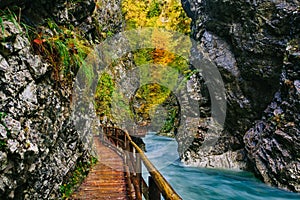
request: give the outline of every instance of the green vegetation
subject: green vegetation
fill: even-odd
[[[150,119],[150,115],[154,115],[154,113],[156,109],[156,107],[163,103],[169,95],[170,94],[170,90],[169,89],[158,84],[154,83],[155,84],[148,84],[141,86],[137,92],[136,92],[134,101],[139,102],[139,107],[134,108],[134,111],[137,116],[134,116],[139,118],[138,121],[140,121],[140,119]]]
[[[0,112],[0,122],[2,122],[2,120],[6,115],[6,113],[2,112]]]
[[[109,74],[105,73],[103,73],[100,77],[98,83],[95,94],[95,108],[97,115],[101,117],[108,116],[106,117],[111,117],[111,109],[112,96],[115,89],[114,83],[112,78]]]
[[[125,124],[127,120],[131,118],[131,120],[133,115],[132,113],[129,106],[129,100],[122,94],[118,92],[114,92],[112,98],[113,99],[112,104],[112,113],[114,118],[113,119],[117,122],[121,122],[121,123],[125,122]]]
[[[111,31],[107,31],[106,35],[108,36],[106,37],[111,37],[115,34]]]
[[[0,23],[2,34],[4,34],[5,30],[2,17],[0,17]]]
[[[176,121],[178,117],[179,108],[178,107],[174,107],[169,110],[168,111],[168,117],[165,122],[159,133],[160,134],[165,133],[169,133],[174,131],[175,127],[175,126],[179,125],[176,122]],[[174,136],[174,134],[171,135]]]
[[[72,82],[77,72],[80,67],[86,67],[84,60],[89,53],[90,53],[92,49],[89,41],[85,38],[85,34],[81,31],[71,25],[65,26],[60,26],[56,24],[52,19],[48,19],[44,25],[37,28],[33,28],[25,24],[20,21],[20,16],[18,17],[14,12],[20,11],[20,8],[16,7],[12,11],[8,9],[0,11],[0,34],[5,34],[4,21],[9,21],[13,23],[19,30],[24,29],[25,33],[29,40],[32,44],[32,47],[35,53],[42,56],[52,67],[52,77],[58,84],[58,82],[62,85],[70,85]],[[90,69],[84,69],[83,71],[88,73],[87,76],[93,76]]]
[[[156,1],[151,1],[150,5],[149,10],[147,13],[146,17],[149,19],[150,18],[157,17],[161,14],[162,10],[160,4]]]
[[[90,44],[78,30],[72,26],[67,27],[58,25],[53,21],[49,19],[47,22],[47,28],[41,28],[40,32],[34,33],[33,46],[35,52],[46,58],[44,59],[49,62],[53,68],[53,79],[63,84],[71,84],[74,78],[76,73],[80,67],[86,67],[84,61],[87,55],[91,50]],[[90,73],[90,70],[82,70]],[[91,76],[91,74],[86,75]]]
[[[4,140],[0,140],[0,150],[2,150],[6,148],[7,144],[8,143]]]
[[[71,173],[68,174],[69,176],[66,181],[67,182],[63,183],[60,187],[60,191],[62,196],[62,199],[67,199],[70,197],[77,187],[79,187],[82,182],[87,175],[93,165],[94,166],[97,162],[97,158],[91,156],[89,162],[85,163],[78,162],[76,165],[75,170]]]
[[[5,42],[5,33],[4,21],[8,21],[14,24],[16,28],[20,31],[21,31],[20,23],[20,19],[18,19],[15,13],[9,9],[4,9],[6,10],[0,10],[0,35],[3,35],[4,37],[2,38]]]
[[[5,29],[4,31],[3,21],[6,20],[12,22],[15,26],[19,28],[20,31],[19,23],[20,25],[20,19],[18,19],[15,13],[9,9],[4,9],[6,10],[0,10],[0,22],[2,33],[4,33]]]
[[[188,77],[192,72],[189,68],[189,62],[184,58],[174,53],[178,48],[187,50],[186,57],[188,57],[191,45],[189,41],[182,42],[172,36],[169,31],[174,31],[188,35],[190,32],[190,24],[191,20],[187,17],[181,6],[180,2],[175,0],[149,0],[151,1],[141,0],[137,1],[131,0],[124,0],[122,5],[124,14],[127,21],[127,29],[141,28],[148,26],[167,29],[164,34],[154,30],[151,36],[152,43],[156,48],[148,49],[143,49],[133,52],[135,62],[142,72],[141,82],[147,82],[150,78],[153,83],[157,82],[163,84],[148,84],[141,87],[136,93],[135,100],[140,103],[139,108],[135,108],[136,121],[149,120],[154,114],[159,105],[163,105],[167,109],[168,115],[162,128],[161,127],[161,132],[166,132],[173,131],[176,124],[176,119],[178,116],[178,109],[169,105],[165,105],[167,100],[170,98],[171,90],[174,90],[178,80],[178,75],[181,74],[186,77],[183,81],[186,81]],[[147,66],[152,69],[147,69]]]
[[[0,112],[0,124],[4,127],[5,127],[7,134],[8,137],[10,134],[10,132],[7,127],[4,121],[3,120],[3,119],[6,115],[6,113],[2,112]],[[7,146],[7,140],[5,139],[1,139],[0,142],[0,150],[2,150],[6,148]]]
[[[126,29],[129,30],[146,27],[164,28],[164,34],[154,29],[147,38],[151,41],[153,48],[145,48],[132,52],[134,62],[141,72],[141,86],[135,95],[134,99],[140,106],[134,109],[132,106],[136,106],[135,102],[124,102],[128,100],[116,91],[114,79],[118,79],[113,72],[115,64],[110,66],[112,69],[108,79],[108,75],[101,75],[96,91],[95,100],[95,107],[98,115],[102,120],[104,116],[113,121],[118,117],[124,119],[134,116],[136,122],[141,122],[149,119],[155,112],[159,105],[161,105],[169,98],[171,91],[175,89],[179,75],[188,77],[192,73],[189,67],[189,63],[185,58],[189,57],[189,50],[191,46],[190,41],[181,41],[173,36],[172,32],[179,32],[186,35],[190,34],[190,24],[191,20],[187,17],[179,1],[175,0],[124,0],[122,3],[122,8],[126,21]],[[178,113],[178,109],[176,112],[170,108],[166,122],[163,128],[164,131],[171,131],[174,126]],[[176,54],[178,49],[182,49],[186,50],[184,57]],[[151,82],[161,84],[148,84],[144,85],[142,84]],[[131,110],[127,107],[128,103],[132,107]],[[114,111],[114,107],[118,108],[118,111]],[[187,78],[182,80],[187,81]]]
[[[278,113],[274,114],[275,115],[271,117],[270,116],[269,121],[272,121],[274,125],[275,125],[279,128],[282,128],[283,127],[288,123],[286,119],[285,114],[276,114]]]

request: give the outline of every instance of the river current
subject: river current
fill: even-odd
[[[190,167],[184,165],[178,160],[177,145],[175,139],[155,135],[155,133],[150,132],[143,139],[146,145],[146,154],[148,157],[160,171],[175,190],[184,200],[218,200],[222,199],[239,200],[247,199],[256,200],[263,200],[267,199],[272,200],[287,200],[296,199],[300,200],[300,194],[294,193],[268,186],[255,178],[253,174],[245,171],[238,171],[217,169],[213,169]],[[147,174],[143,173],[144,178],[146,178]],[[144,173],[147,169],[143,169]]]

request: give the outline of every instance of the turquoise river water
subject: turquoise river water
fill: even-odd
[[[177,145],[176,141],[174,139],[165,137],[157,136],[151,132],[143,139],[146,144],[146,154],[148,157],[161,172],[163,175],[181,197],[185,200],[218,200],[222,199],[239,200],[266,200],[264,199],[273,200],[287,200],[296,199],[300,200],[300,194],[290,192],[271,187],[263,183],[254,177],[252,173],[241,171],[237,171],[214,169],[210,169],[190,167],[185,166],[178,160]],[[142,176],[147,177],[146,172]]]

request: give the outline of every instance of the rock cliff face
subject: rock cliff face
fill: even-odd
[[[206,53],[219,69],[225,85],[227,102],[226,120],[223,132],[217,143],[211,151],[205,153],[201,148],[201,142],[194,141],[189,149],[181,153],[182,160],[190,164],[201,166],[239,168],[247,168],[253,171],[267,183],[294,191],[300,191],[300,169],[299,150],[300,146],[299,101],[299,83],[300,75],[299,60],[300,14],[299,10],[300,2],[296,0],[290,1],[256,1],[238,0],[234,1],[218,0],[204,0],[200,1],[188,0],[182,0],[182,4],[186,12],[193,20],[191,28],[193,38],[199,42],[193,44],[192,56],[197,57],[200,51]],[[204,97],[209,97],[203,89],[200,93]],[[203,85],[203,81],[198,82]]]
[[[0,94],[1,98],[0,105],[0,199],[56,199],[60,197],[60,187],[69,172],[73,171],[77,163],[88,163],[92,152],[91,145],[91,131],[88,127],[80,135],[74,127],[75,121],[70,120],[71,109],[70,105],[72,89],[72,85],[59,84],[53,77],[54,66],[41,55],[32,50],[32,39],[28,38],[24,26],[20,26],[20,22],[35,29],[39,27],[44,27],[49,19],[62,26],[71,26],[80,31],[85,33],[85,37],[92,43],[96,43],[105,37],[105,33],[109,31],[114,32],[122,29],[122,16],[119,1],[96,1],[92,0],[80,1],[32,1],[20,0],[12,1],[0,0],[1,15],[0,20]],[[98,34],[100,25],[103,34]],[[12,11],[16,12],[17,17],[12,16]]]

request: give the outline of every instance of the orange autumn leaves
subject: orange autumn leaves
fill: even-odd
[[[170,50],[174,47],[171,46],[174,45],[171,37],[169,33],[166,30],[165,34],[160,34],[162,33],[155,30],[154,30],[152,34],[152,44],[153,44],[155,48],[150,54],[153,60],[153,63],[159,64],[164,66],[167,65],[175,60],[176,56],[172,53],[169,51],[165,50],[166,49],[170,49]]]
[[[170,52],[177,52],[172,50],[176,49],[178,45],[172,37],[170,32],[179,32],[183,34],[190,34],[190,27],[191,19],[189,19],[182,8],[180,0],[123,0],[122,3],[122,8],[126,21],[126,25],[127,29],[136,29],[146,27],[153,27],[158,29],[162,29],[166,30],[164,34],[160,34],[162,33],[154,30],[152,34],[152,43],[155,48],[147,52],[151,58],[150,63],[155,63],[159,64],[163,66],[172,64],[178,56]],[[141,60],[147,60],[146,58]]]
[[[167,65],[168,63],[172,63],[175,59],[176,58],[174,54],[162,49],[155,49],[155,50],[151,52],[153,60],[153,62],[159,64],[163,65]]]

